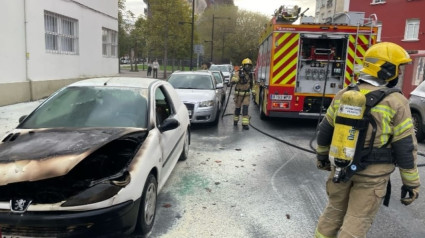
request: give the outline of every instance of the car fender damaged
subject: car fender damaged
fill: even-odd
[[[131,181],[129,167],[136,153],[145,140],[149,133],[145,130],[139,130],[122,128],[113,133],[106,139],[99,139],[100,143],[93,141],[87,141],[92,147],[92,149],[85,149],[78,153],[63,155],[56,155],[46,152],[48,159],[26,160],[19,160],[7,163],[0,163],[0,181],[2,186],[0,186],[0,202],[8,201],[12,197],[32,198],[33,204],[59,203],[64,202],[61,206],[70,206],[83,205],[102,201],[111,197],[116,194]],[[66,141],[72,149],[75,145],[69,141]],[[93,132],[93,134],[101,135],[103,133]],[[82,140],[75,140],[75,143],[80,143]],[[86,148],[86,145],[81,145],[81,148]]]

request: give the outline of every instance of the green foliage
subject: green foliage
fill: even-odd
[[[255,63],[258,54],[257,50],[259,38],[264,26],[269,20],[266,16],[259,14],[238,9],[237,7],[229,5],[218,5],[206,10],[197,22],[197,26],[201,40],[200,43],[204,45],[206,61],[210,61],[211,51],[211,44],[210,42],[213,36],[212,29],[213,17],[214,19],[213,63],[228,63],[239,64],[244,58],[249,57]]]
[[[133,47],[137,56],[152,59],[156,58],[168,61],[167,59],[181,59],[186,60],[190,59],[192,30],[192,3],[180,0],[148,0],[149,10],[149,15],[145,17],[140,17],[134,20],[134,14],[129,11],[125,11],[125,0],[118,0],[118,4],[119,12],[118,16],[119,28],[119,52],[120,57],[128,54]],[[213,62],[218,63],[228,63],[239,64],[244,58],[249,57],[255,63],[257,55],[258,40],[265,24],[270,20],[266,16],[259,14],[240,10],[232,4],[216,4],[208,8],[199,16],[195,16],[194,33],[194,44],[200,44],[204,45],[204,61],[209,61],[211,56],[211,40],[213,36]],[[214,20],[214,36],[212,34],[213,18]]]
[[[175,58],[190,57],[191,27],[191,7],[187,2],[179,0],[149,0],[150,8],[150,16],[148,16],[146,30],[147,38],[147,44],[150,50],[149,51],[152,58],[158,58],[166,53]]]

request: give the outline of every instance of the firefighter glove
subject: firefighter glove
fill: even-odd
[[[418,198],[419,194],[419,187],[412,187],[405,185],[404,184],[401,188],[401,203],[407,206],[408,205],[410,205],[414,200]]]
[[[331,171],[331,167],[328,155],[323,155],[317,154],[317,168],[323,170],[327,171]]]

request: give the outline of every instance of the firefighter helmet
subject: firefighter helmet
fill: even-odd
[[[412,61],[408,53],[400,46],[396,44],[388,42],[381,42],[383,43],[378,43],[372,46],[365,52],[364,59],[363,68],[361,72],[386,81],[389,82],[397,78],[399,73],[399,66],[408,63]]]
[[[242,66],[244,70],[249,71],[252,69],[252,62],[249,58],[245,58],[242,62]]]

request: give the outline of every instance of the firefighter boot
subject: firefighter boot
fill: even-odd
[[[243,105],[242,110],[242,125],[244,130],[249,130],[249,124],[250,118],[248,114],[248,105]]]
[[[242,108],[235,108],[234,117],[234,126],[237,126],[238,125],[239,117],[241,109]]]

